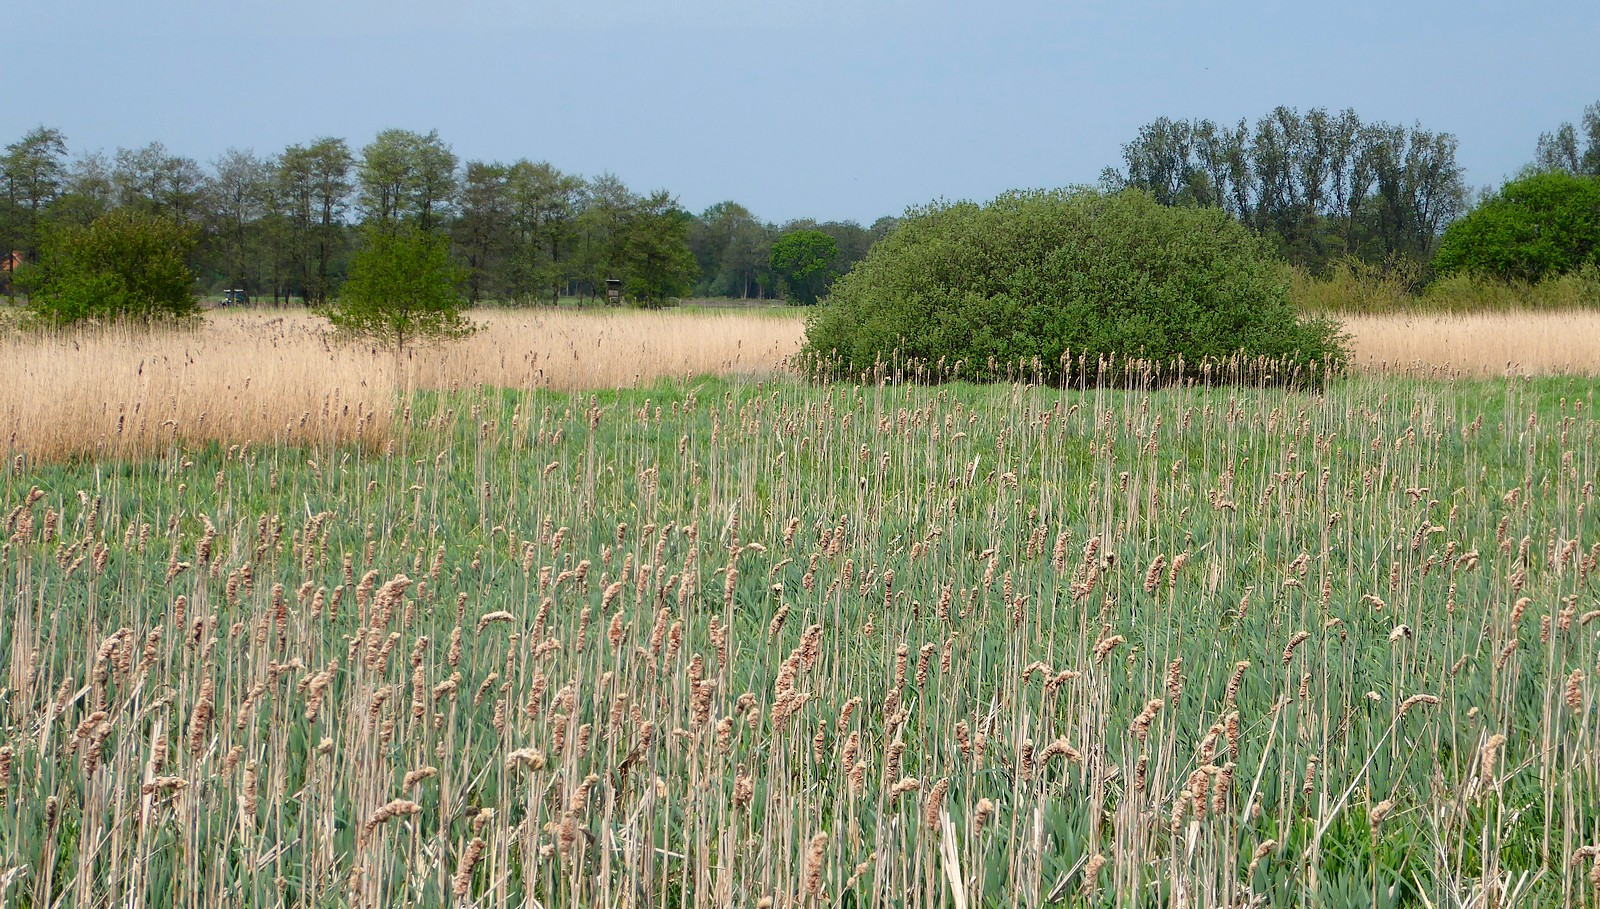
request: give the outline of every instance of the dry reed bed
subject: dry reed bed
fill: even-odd
[[[211,313],[201,327],[185,332],[85,331],[47,338],[18,334],[0,339],[0,439],[6,452],[50,459],[79,455],[114,457],[162,452],[173,440],[230,444],[344,441],[373,445],[388,439],[402,389],[443,389],[475,385],[566,390],[628,387],[660,379],[710,373],[769,373],[798,348],[804,328],[797,320],[754,315],[535,311],[482,311],[474,317],[485,329],[462,342],[415,350],[399,363],[391,350],[333,342],[320,319],[305,314]]]
[[[1600,804],[1600,608],[1594,400],[1557,400],[1520,381],[1500,390],[1357,380],[1320,393],[1191,389],[1141,393],[712,384],[597,400],[468,393],[418,399],[391,454],[323,447],[180,452],[103,476],[92,468],[4,472],[0,700],[0,902],[38,906],[144,905],[815,906],[1270,905],[1597,905]]]
[[[1358,368],[1378,372],[1449,376],[1544,375],[1565,374],[1600,376],[1600,310],[1564,310],[1549,312],[1515,312],[1456,315],[1433,314],[1346,315],[1341,317],[1352,339],[1353,361]]]
[[[175,440],[229,444],[344,441],[373,447],[391,439],[393,414],[405,390],[486,386],[572,390],[629,387],[668,377],[713,374],[763,375],[778,370],[803,341],[803,321],[792,316],[731,313],[488,311],[475,316],[486,329],[464,342],[416,350],[399,364],[390,351],[332,342],[319,319],[303,314],[211,313],[202,327],[185,333],[80,332],[52,338],[18,335],[0,338],[0,439],[6,452],[54,460],[75,456],[126,457],[162,452]],[[1600,313],[1577,311],[1463,316],[1352,316],[1345,319],[1354,341],[1354,362],[1364,370],[1436,376],[1571,373],[1600,376]]]

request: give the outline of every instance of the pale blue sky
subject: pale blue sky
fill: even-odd
[[[1591,0],[1319,3],[969,2],[890,0],[537,0],[447,3],[406,0],[157,0],[118,2],[46,0],[9,12],[0,49],[0,144],[43,122],[66,132],[73,153],[163,141],[172,151],[207,161],[231,145],[267,154],[324,135],[344,136],[357,150],[381,128],[436,129],[464,160],[534,158],[587,175],[611,170],[637,191],[666,187],[693,211],[731,197],[770,221],[803,216],[871,220],[935,198],[987,198],[1007,188],[1093,182],[1142,124],[1158,116],[1254,119],[1274,106],[1355,108],[1361,116],[1454,132],[1472,185],[1494,184],[1532,158],[1536,137],[1600,98],[1600,11]]]

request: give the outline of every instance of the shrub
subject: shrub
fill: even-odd
[[[362,247],[352,259],[348,277],[336,301],[324,314],[341,332],[393,344],[398,357],[415,340],[459,337],[472,328],[463,315],[467,302],[457,290],[458,270],[450,263],[447,239],[409,226],[369,229]]]
[[[87,320],[147,322],[183,318],[199,312],[194,292],[195,279],[185,262],[196,241],[196,231],[166,218],[120,209],[101,216],[85,226],[70,225],[57,228],[44,236],[39,263],[19,271],[18,283],[29,296],[30,316],[53,327]]]
[[[1551,275],[1538,282],[1506,281],[1493,276],[1458,273],[1439,278],[1427,287],[1415,309],[1456,313],[1529,310],[1542,311],[1600,307],[1600,266],[1589,264],[1564,274]]]
[[[1415,307],[1417,299],[1413,289],[1424,283],[1423,264],[1409,257],[1397,256],[1384,263],[1370,263],[1353,256],[1346,256],[1334,261],[1320,277],[1301,267],[1294,267],[1291,285],[1291,298],[1298,311],[1305,313],[1370,313],[1399,311]]]
[[[1442,276],[1462,273],[1491,276],[1506,281],[1536,282],[1579,269],[1586,264],[1600,264],[1600,178],[1578,176],[1561,172],[1544,172],[1509,182],[1497,193],[1445,231],[1433,264]]]
[[[1509,281],[1489,275],[1460,272],[1434,279],[1418,292],[1410,289],[1406,269],[1392,270],[1347,259],[1331,269],[1324,277],[1313,276],[1301,269],[1295,269],[1292,294],[1296,307],[1303,312],[1349,314],[1374,314],[1403,312],[1460,314],[1488,312],[1559,310],[1600,307],[1600,267],[1592,263],[1565,274],[1549,276],[1539,282]]]
[[[1139,190],[1107,194],[1086,190],[1007,193],[988,204],[936,204],[914,212],[835,285],[829,302],[810,319],[804,357],[816,368],[828,363],[855,373],[893,357],[963,365],[960,375],[987,379],[1015,365],[1035,363],[1046,381],[1059,381],[1076,358],[1108,359],[1116,369],[1132,358],[1182,366],[1184,376],[1201,376],[1201,362],[1240,355],[1342,367],[1345,355],[1336,322],[1298,317],[1289,297],[1289,271],[1262,240],[1220,210],[1164,207]]]

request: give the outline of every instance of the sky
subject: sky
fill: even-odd
[[[1600,98],[1600,14],[1592,0],[1288,3],[1263,2],[950,2],[939,0],[463,0],[447,3],[406,0],[49,0],[7,17],[0,53],[0,145],[43,123],[64,131],[73,154],[162,142],[170,151],[208,162],[230,147],[268,155],[322,136],[344,137],[356,151],[383,128],[436,129],[462,160],[542,160],[586,176],[611,171],[638,192],[666,188],[693,212],[732,198],[765,219],[874,220],[935,199],[987,199],[1007,189],[1093,183],[1143,124],[1161,116],[1253,120],[1275,107],[1353,109],[1362,117],[1455,133],[1469,184],[1496,185],[1531,159],[1537,139]]]

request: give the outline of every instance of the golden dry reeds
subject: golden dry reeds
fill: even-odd
[[[1357,369],[1394,374],[1402,373],[1444,377],[1452,376],[1551,375],[1555,374],[1600,375],[1600,311],[1575,309],[1552,311],[1522,311],[1464,314],[1413,314],[1349,315],[1340,317],[1352,343],[1352,363]]]
[[[412,348],[402,359],[379,344],[341,342],[320,318],[304,311],[212,312],[195,328],[175,331],[91,328],[44,335],[12,331],[0,337],[0,447],[9,454],[54,460],[73,456],[132,457],[164,452],[175,442],[220,444],[353,443],[375,448],[388,440],[405,391],[483,386],[570,391],[627,387],[701,374],[767,375],[781,370],[803,342],[804,324],[798,316],[780,313],[484,309],[471,312],[482,330],[462,341]],[[1357,369],[1394,373],[1457,375],[1600,373],[1600,312],[1574,310],[1460,315],[1352,315],[1344,317]]]
[[[405,390],[485,386],[566,391],[631,387],[665,378],[709,374],[767,375],[780,368],[803,340],[803,322],[786,314],[496,309],[471,311],[471,319],[483,328],[462,341],[411,348],[402,359],[379,344],[342,342],[330,333],[324,320],[303,311],[212,312],[194,329],[152,331],[135,328],[89,328],[45,335],[12,331],[0,337],[0,451],[51,460],[74,456],[125,457],[160,453],[174,442],[235,444],[356,443],[375,447],[387,439]]]

